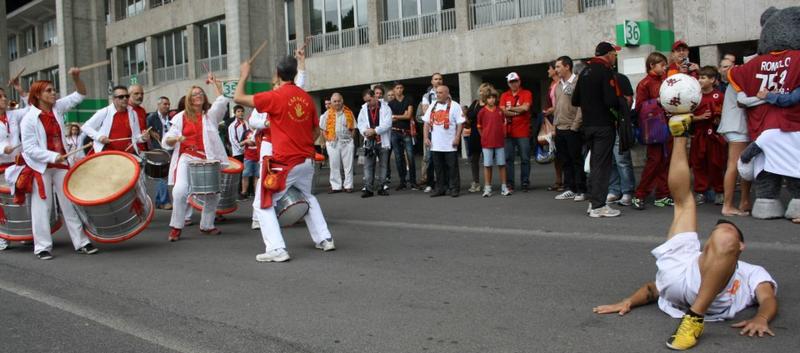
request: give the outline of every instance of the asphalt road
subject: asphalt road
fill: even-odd
[[[196,226],[185,229],[181,242],[167,243],[169,212],[159,210],[149,230],[124,243],[98,246],[102,252],[93,256],[75,254],[63,229],[55,237],[54,261],[36,260],[30,247],[16,244],[0,254],[0,352],[611,352],[667,352],[664,343],[678,323],[652,305],[637,309],[625,317],[592,314],[593,305],[615,302],[655,276],[655,264],[649,251],[664,240],[672,209],[624,210],[621,218],[595,220],[585,216],[586,203],[553,200],[554,193],[543,190],[552,180],[552,166],[534,166],[534,191],[484,199],[477,194],[432,199],[419,191],[394,192],[388,197],[359,198],[357,194],[318,195],[338,249],[327,254],[315,249],[303,224],[283,230],[292,260],[281,264],[257,263],[254,256],[265,249],[259,233],[250,230],[250,205],[245,203],[220,226],[222,236],[202,236]],[[761,221],[745,218],[736,220],[748,240],[742,260],[765,266],[779,283],[780,314],[772,324],[776,338],[742,338],[726,323],[709,323],[695,352],[796,352],[800,344],[800,264],[800,227],[783,220]],[[719,217],[717,205],[699,206],[701,232],[706,235]],[[737,318],[747,318],[755,312],[748,309]],[[469,171],[461,169],[465,185]]]

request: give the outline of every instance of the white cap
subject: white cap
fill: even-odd
[[[520,80],[520,79],[519,75],[515,72],[510,72],[506,77],[506,78],[508,82],[516,80]]]

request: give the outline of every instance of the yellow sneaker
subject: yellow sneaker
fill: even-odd
[[[697,344],[697,340],[702,333],[704,328],[704,323],[703,318],[694,317],[687,314],[683,316],[680,324],[674,333],[666,343],[669,348],[675,350],[686,350],[693,347]]]
[[[692,119],[692,114],[682,114],[678,115],[675,115],[670,118],[668,122],[668,126],[672,135],[676,137],[684,136],[688,136],[691,123]]]

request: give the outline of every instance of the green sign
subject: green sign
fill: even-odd
[[[130,79],[130,85],[134,85],[138,84],[138,81],[137,76],[131,76]]]
[[[673,31],[669,29],[658,29],[652,21],[631,21],[635,22],[639,30],[639,38],[638,45],[653,45],[657,51],[669,52],[674,41],[675,35]],[[626,23],[616,25],[616,43],[619,45],[627,45],[626,38],[628,30],[626,25],[628,21]]]
[[[625,46],[629,46],[630,47],[634,46],[638,46],[641,38],[641,32],[638,23],[627,19],[624,23],[624,42]]]
[[[224,96],[230,99],[232,99],[239,81],[237,80],[231,80],[227,81],[224,81],[222,87]]]

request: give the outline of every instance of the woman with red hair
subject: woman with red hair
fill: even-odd
[[[50,208],[54,206],[53,197],[57,198],[74,248],[78,253],[93,254],[98,251],[82,231],[82,224],[72,203],[65,195],[63,189],[63,181],[69,167],[65,148],[67,131],[64,124],[64,118],[66,113],[83,101],[87,89],[80,77],[80,70],[72,67],[68,73],[74,81],[76,92],[59,99],[51,81],[38,80],[31,85],[29,96],[30,109],[20,123],[23,149],[22,156],[25,164],[15,183],[16,193],[23,192],[30,195],[32,223],[34,242],[34,253],[39,258],[45,260],[52,259],[52,238],[49,220]]]
[[[192,86],[185,97],[185,110],[178,113],[171,121],[172,125],[169,130],[162,138],[162,146],[169,150],[175,150],[172,156],[168,178],[168,184],[173,186],[173,206],[170,224],[169,241],[178,241],[185,223],[185,216],[191,207],[187,203],[189,192],[189,163],[193,161],[219,161],[223,170],[228,163],[226,152],[218,132],[218,125],[223,118],[228,108],[229,99],[222,95],[221,83],[215,79],[214,75],[209,73],[207,82],[213,84],[218,98],[211,105],[205,92],[201,87]],[[200,229],[203,234],[217,235],[221,233],[215,226],[214,222],[216,209],[219,201],[219,193],[209,195],[196,195],[203,203],[203,209],[201,214]]]

